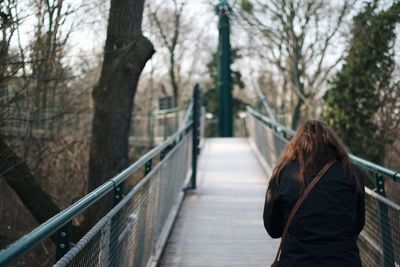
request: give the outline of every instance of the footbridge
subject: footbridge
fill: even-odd
[[[202,138],[200,104],[196,92],[177,130],[123,171],[78,201],[0,252],[0,266],[27,266],[33,251],[40,251],[42,242],[54,242],[53,251],[42,251],[57,266],[133,266],[140,267],[161,266],[165,267],[218,266],[266,266],[272,261],[279,241],[269,238],[263,228],[262,213],[265,192],[272,166],[276,163],[294,131],[273,121],[253,108],[247,106],[245,123],[249,136],[245,138]],[[352,161],[367,172],[376,184],[374,189],[366,188],[366,225],[359,238],[358,243],[364,266],[377,266],[394,267],[400,265],[400,207],[385,197],[385,180],[400,181],[399,173],[351,155]],[[114,207],[77,241],[73,242],[71,226],[86,209],[105,200],[108,193],[114,196]],[[143,178],[136,185],[121,192],[121,185],[140,172]]]

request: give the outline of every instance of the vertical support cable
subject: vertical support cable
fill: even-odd
[[[165,111],[163,121],[164,130],[163,133],[164,142],[167,139],[168,135],[168,127],[167,129],[168,123],[167,118],[167,114]]]

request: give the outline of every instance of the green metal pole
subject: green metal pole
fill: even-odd
[[[383,266],[386,267],[395,267],[395,257],[393,247],[393,242],[392,238],[390,221],[389,212],[387,208],[386,204],[379,201],[378,206],[379,204],[379,217],[381,234],[382,242],[382,247],[384,259]],[[375,179],[376,183],[377,191],[381,196],[386,197],[383,174],[375,173]]]
[[[194,190],[196,187],[197,163],[199,151],[200,135],[200,111],[201,113],[200,94],[201,96],[199,84],[196,84],[194,89],[193,102],[193,120],[192,141],[192,165],[191,186]]]
[[[218,122],[219,136],[222,137],[233,137],[233,120],[232,97],[232,90],[231,71],[230,67],[231,61],[230,32],[230,19],[229,17],[230,7],[227,0],[221,0],[219,4],[216,7],[216,11],[219,17],[219,26],[218,24],[219,32],[218,57],[218,86],[219,108],[218,112],[219,116]]]
[[[200,141],[200,131],[201,123],[200,119],[201,109],[201,93],[199,84],[196,84],[194,88],[193,99],[193,104],[192,108],[191,117],[193,121],[192,132],[192,167],[191,180],[191,184],[187,187],[183,189],[185,191],[189,190],[196,189],[196,184],[197,166],[198,155],[200,151],[199,145]]]
[[[69,251],[71,247],[70,243],[71,235],[71,230],[72,222],[70,221],[60,229],[57,234],[57,238],[56,257],[56,262],[60,259]]]

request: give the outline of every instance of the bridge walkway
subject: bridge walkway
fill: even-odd
[[[163,267],[239,266],[265,266],[273,260],[279,241],[269,238],[263,227],[262,216],[265,192],[267,184],[266,174],[261,167],[246,138],[211,138],[206,141],[199,158],[198,183],[198,188],[187,194],[183,202],[159,265]]]

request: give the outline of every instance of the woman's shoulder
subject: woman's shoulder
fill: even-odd
[[[299,161],[297,160],[292,160],[283,168],[280,175],[280,179],[279,179],[281,184],[286,184],[284,183],[290,182],[297,181],[297,177],[299,170],[300,166],[299,165]]]
[[[368,177],[368,175],[366,171],[362,168],[356,164],[352,163],[351,162],[352,169],[353,167],[353,171],[352,175],[360,182],[362,186],[364,185],[365,181]]]
[[[299,162],[296,158],[295,160],[292,160],[288,162],[286,166],[282,169],[282,174],[287,174],[297,170],[299,167]]]
[[[362,168],[350,161],[350,162],[341,161],[337,161],[333,166],[334,170],[335,168],[337,172],[341,176],[345,178],[350,179],[350,181],[353,181],[358,180],[362,185],[364,184],[364,180],[368,177],[367,174]]]
[[[364,170],[352,161],[336,161],[336,162],[333,166],[341,170],[347,175],[357,175],[366,176],[366,174]]]

